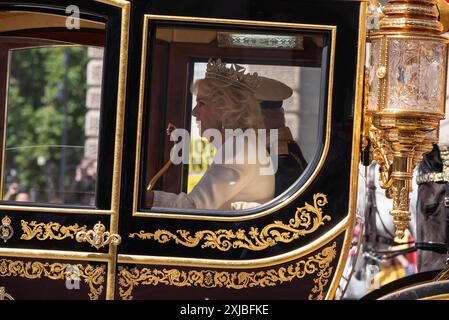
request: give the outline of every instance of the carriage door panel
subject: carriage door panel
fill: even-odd
[[[140,96],[130,103],[124,144],[128,150],[124,157],[120,229],[123,242],[119,249],[116,296],[121,299],[203,298],[269,298],[320,299],[331,298],[335,292],[350,245],[355,210],[362,89],[365,31],[365,3],[356,1],[284,1],[281,5],[269,6],[259,1],[243,1],[239,7],[230,6],[224,1],[214,1],[212,5],[202,1],[181,2],[175,1],[154,1],[136,10],[135,18],[143,36],[132,43],[141,47],[141,60],[134,61],[132,68],[141,74],[130,74],[130,95]],[[210,58],[219,59],[229,67],[235,63],[240,71],[281,81],[293,89],[293,95],[284,101],[285,121],[291,135],[290,141],[299,146],[306,165],[288,186],[271,199],[259,203],[234,196],[232,204],[212,208],[190,206],[152,205],[147,190],[154,190],[174,194],[188,194],[203,183],[202,178],[208,171],[217,151],[200,136],[192,112],[196,102],[195,91],[192,87],[196,80],[204,77]],[[191,151],[185,161],[173,161],[172,147],[181,141],[167,134],[167,129],[183,129],[188,139],[184,149]],[[257,181],[247,189],[257,190]]]
[[[121,128],[124,99],[123,82],[127,64],[122,63],[126,42],[127,6],[127,1],[60,1],[56,6],[50,1],[27,1],[27,5],[0,1],[0,49],[2,73],[0,77],[1,167],[0,187],[1,191],[0,212],[0,288],[13,299],[99,299],[112,298],[113,287],[108,287],[115,263],[114,248],[121,242],[117,230],[121,138]]]

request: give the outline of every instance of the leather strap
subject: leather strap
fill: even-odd
[[[368,171],[368,186],[366,198],[366,204],[364,216],[365,216],[365,228],[364,239],[365,243],[364,246],[364,250],[371,251],[376,251],[377,245],[379,239],[377,233],[376,220],[378,211],[375,190],[376,192],[375,179],[375,170],[376,166],[374,163],[369,166]]]
[[[423,242],[417,242],[416,244],[416,248],[419,250],[428,251],[432,251],[440,254],[444,254],[447,253],[448,249],[446,243]]]
[[[420,185],[426,183],[449,183],[449,147],[445,145],[439,145],[441,160],[442,158],[443,168],[442,172],[432,172],[418,175],[416,179],[417,184]]]
[[[446,183],[445,186],[445,193],[444,204],[446,215],[446,229],[445,227],[446,235],[446,253],[449,253],[449,183]]]

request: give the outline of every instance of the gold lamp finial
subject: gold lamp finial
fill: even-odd
[[[437,6],[439,13],[439,19],[440,21],[443,26],[443,32],[448,32],[449,30],[449,5],[447,1],[445,0],[437,0]]]
[[[387,196],[393,199],[393,208],[391,212],[396,229],[396,236],[402,238],[410,220],[409,204],[410,200],[409,195],[412,189],[413,170],[424,154],[432,150],[432,144],[438,141],[439,120],[444,119],[445,105],[447,58],[447,39],[441,35],[444,26],[439,20],[440,14],[436,6],[436,0],[389,0],[382,11],[384,15],[379,24],[379,30],[371,34],[371,64],[367,79],[368,94],[365,115],[366,120],[364,133],[366,141],[371,141],[371,159],[377,161],[381,168],[381,186],[386,189]]]

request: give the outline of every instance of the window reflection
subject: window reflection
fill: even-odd
[[[144,191],[145,204],[150,207],[220,210],[237,210],[253,208],[269,202],[293,186],[304,173],[316,157],[322,144],[322,130],[320,118],[323,114],[321,97],[323,49],[327,44],[327,36],[307,33],[291,34],[273,34],[228,30],[173,28],[157,26],[152,51],[149,55],[152,60],[150,98],[146,104],[147,108],[145,150],[143,163],[146,180],[143,185],[163,173],[153,191]],[[261,174],[251,176],[243,187],[240,182],[248,177],[245,171],[252,165],[263,165],[259,163],[243,162],[244,169],[221,164],[217,162],[229,140],[224,134],[219,140],[207,135],[201,127],[205,121],[206,128],[213,128],[223,133],[228,129],[257,129],[256,137],[266,136],[263,145],[257,144],[252,151],[259,152],[263,149],[275,171],[270,179],[262,178]],[[189,141],[187,162],[175,163],[167,169],[163,164],[173,156],[173,143],[178,153],[180,136],[158,140],[168,123],[174,123],[177,128],[186,128]],[[250,93],[257,105],[257,112],[261,119],[260,125],[246,125],[236,120],[235,112],[243,119],[251,107],[245,95],[235,91],[222,99],[219,86],[238,88]],[[244,82],[253,76],[257,75],[258,83],[253,89]],[[244,144],[244,149],[251,149],[251,143]],[[222,64],[217,70],[210,64]],[[270,144],[270,137],[276,141],[275,145]],[[209,85],[215,80],[222,84]],[[201,88],[206,83],[206,89]]]
[[[12,201],[23,201],[56,204],[95,205],[100,101],[103,55],[103,49],[88,46],[47,44],[43,46],[9,49],[9,65],[5,126],[6,126],[3,174],[3,200]]]
[[[266,80],[259,88],[259,99],[266,129],[279,129],[278,171],[276,175],[276,185],[275,196],[279,195],[289,188],[303,173],[317,151],[318,122],[320,97],[319,86],[313,86],[321,81],[321,69],[317,68],[293,66],[276,66],[248,64],[241,64],[249,71],[253,70]],[[200,136],[196,122],[196,118],[192,115],[190,124],[191,132],[191,149],[187,192],[191,191],[207,170],[216,152],[215,148],[205,139]],[[195,63],[193,82],[199,80],[206,72],[207,63]],[[196,95],[193,95],[191,106],[195,105]],[[271,97],[266,93],[272,91]],[[302,94],[306,89],[308,94]],[[275,79],[282,79],[283,82]]]

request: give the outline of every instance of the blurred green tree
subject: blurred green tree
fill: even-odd
[[[10,65],[6,131],[6,163],[5,178],[11,178],[11,173],[16,172],[21,186],[29,190],[35,189],[38,201],[49,201],[59,188],[68,189],[75,173],[75,168],[80,162],[83,156],[85,135],[84,130],[86,109],[85,104],[87,86],[86,81],[86,71],[88,59],[86,47],[74,46],[51,46],[53,47],[32,48],[11,50]],[[62,148],[64,125],[67,133],[66,144],[71,147]],[[62,152],[66,152],[66,164],[65,169],[60,166]],[[60,186],[61,182],[58,178],[60,174],[64,174],[64,186]]]

